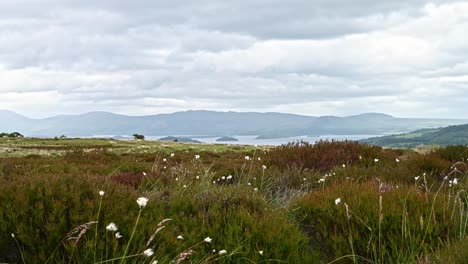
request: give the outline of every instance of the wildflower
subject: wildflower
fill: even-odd
[[[148,249],[147,249],[142,253],[147,257],[151,257],[154,253],[154,251],[150,248]]]
[[[140,208],[144,208],[147,205],[148,199],[144,197],[139,197],[137,200],[137,202]]]
[[[196,178],[198,180],[201,178],[197,175]]]
[[[341,198],[337,198],[336,200],[335,198],[335,204],[338,205],[341,203]]]
[[[418,181],[420,177],[421,176],[416,176],[418,177],[414,177],[415,181]]]
[[[171,157],[175,157],[173,156],[176,154],[172,153],[170,155]]]
[[[177,176],[175,179],[175,181],[178,181],[179,180]]]
[[[215,253],[216,253],[216,249],[213,249],[212,252]]]
[[[118,239],[122,238],[122,234],[121,236],[120,232],[116,232],[115,237],[117,239]]]
[[[111,222],[106,228],[107,231],[110,231],[114,232],[118,230],[118,229],[115,223]]]
[[[158,264],[158,262],[159,261],[155,260],[151,263],[154,264]]]
[[[245,160],[250,160],[250,157],[249,156],[245,156]]]
[[[166,166],[164,166],[163,169],[166,169]]]
[[[259,160],[257,161],[261,161],[261,158],[260,157],[256,158]]]
[[[252,183],[248,182],[248,186],[251,186],[251,184]]]
[[[443,179],[445,182],[448,178],[448,176],[445,176]]]
[[[195,155],[195,159],[200,159],[200,155]]]
[[[223,255],[227,254],[227,251],[223,249],[224,250],[220,250],[218,253],[219,255]]]
[[[187,188],[187,185],[183,185],[183,188]]]
[[[262,169],[265,170],[267,168],[266,165],[262,165]]]
[[[260,255],[262,255],[263,257],[264,252],[265,251],[261,250],[259,251],[258,251]]]
[[[226,177],[227,180],[231,180],[233,177],[234,176],[230,175]]]
[[[318,180],[318,184],[319,183],[325,182],[325,180],[326,179],[322,178]]]
[[[303,177],[303,181],[306,181],[308,179],[304,178]]]
[[[14,238],[15,238],[15,237],[14,233],[11,233],[11,237]]]
[[[452,180],[450,180],[449,183],[449,187],[453,186],[452,185]]]
[[[100,189],[99,194],[101,197],[104,196],[105,193],[102,189],[101,191]]]
[[[224,176],[222,176],[221,179],[224,180],[227,178]]]
[[[183,240],[184,239],[182,235],[178,235],[180,236],[177,236],[178,241],[179,240]]]
[[[452,185],[457,185],[458,183],[458,179],[456,178],[454,178],[452,182],[454,184]]]
[[[211,243],[212,239],[210,237],[206,237],[204,240],[204,242],[209,243]]]
[[[216,181],[211,182],[214,184],[216,184]]]
[[[375,158],[374,161],[375,163],[379,162],[379,159]]]
[[[163,158],[163,162],[166,162],[168,160],[165,158]]]
[[[395,160],[398,164],[400,161],[397,157]]]
[[[145,176],[147,176],[147,173],[145,172],[141,173]]]
[[[254,191],[257,192],[258,190],[258,188],[254,188]]]
[[[359,156],[359,159],[362,160],[362,156]]]
[[[342,164],[342,167],[345,168],[346,166],[346,164]]]

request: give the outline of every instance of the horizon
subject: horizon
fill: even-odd
[[[86,1],[22,0],[0,2],[0,67],[0,109],[7,109],[34,118],[102,111],[134,116],[161,114],[192,110],[250,112],[274,112],[314,116],[347,116],[373,112],[408,118],[465,118],[468,101],[468,50],[465,45],[468,41],[468,2],[445,0],[352,1],[296,0],[286,2],[277,0],[223,2],[208,0],[198,3],[189,1],[173,2],[144,0],[133,3],[121,0]]]
[[[15,111],[7,109],[0,109],[0,112],[3,111],[14,113],[30,119],[35,119],[37,120],[51,118],[59,116],[79,116],[88,114],[99,113],[105,113],[118,115],[132,117],[156,116],[157,115],[169,115],[178,113],[191,112],[204,112],[227,113],[237,113],[246,114],[250,113],[255,114],[278,114],[295,115],[309,117],[315,117],[319,118],[324,117],[334,117],[343,118],[356,116],[367,115],[383,115],[388,116],[399,119],[437,119],[444,120],[444,119],[451,120],[468,120],[467,118],[443,118],[421,117],[404,117],[391,115],[386,113],[374,112],[368,112],[349,115],[321,115],[317,116],[301,114],[290,113],[284,112],[267,112],[245,111],[235,111],[207,110],[203,109],[195,110],[182,110],[174,112],[148,114],[144,115],[133,115],[118,113],[107,111],[92,111],[79,113],[67,114],[57,114],[48,116],[38,117],[34,117]]]

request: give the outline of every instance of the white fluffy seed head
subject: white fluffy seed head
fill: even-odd
[[[101,197],[104,196],[105,193],[102,189],[101,191],[100,189],[99,194]]]
[[[142,253],[147,257],[151,257],[154,253],[154,251],[150,248],[148,249],[147,249]]]
[[[143,197],[139,197],[137,200],[137,202],[140,208],[144,208],[147,204],[147,203],[149,200],[147,198]]]

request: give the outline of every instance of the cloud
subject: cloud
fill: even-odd
[[[0,107],[33,116],[44,116],[62,113],[78,113],[99,110],[136,115],[199,109],[247,111],[278,111],[314,115],[345,115],[366,112],[384,112],[400,116],[464,117],[463,107],[467,104],[468,40],[468,3],[455,1],[374,1],[370,0],[346,1],[342,0],[288,1],[239,0],[234,2],[216,1],[140,1],[108,0],[98,1],[40,0],[0,1],[0,93]]]

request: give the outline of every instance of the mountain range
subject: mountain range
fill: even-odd
[[[92,112],[76,115],[61,115],[38,119],[29,118],[14,112],[0,109],[0,132],[10,132],[17,131],[28,137],[50,137],[64,135],[71,137],[78,137],[102,135],[131,135],[135,133],[154,136],[177,135],[205,135],[218,136],[241,135],[257,135],[261,138],[287,137],[307,135],[311,136],[326,135],[376,135],[408,132],[425,128],[437,128],[452,125],[467,124],[468,120],[452,119],[399,118],[384,114],[376,113],[368,113],[344,117],[330,116],[310,116],[280,113],[238,112],[190,111],[142,116],[131,116],[116,114],[108,112]]]

